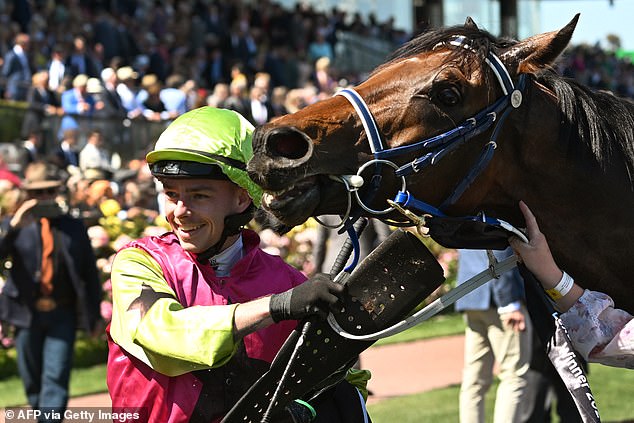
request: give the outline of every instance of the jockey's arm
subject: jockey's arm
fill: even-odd
[[[246,334],[249,329],[255,330],[265,323],[258,321],[258,317],[246,317],[244,312],[255,310],[242,310],[238,323],[244,322],[250,329],[239,327],[237,333],[234,325],[236,310],[239,304],[183,307],[177,300],[176,296],[164,278],[161,267],[149,254],[138,248],[127,248],[118,253],[113,264],[112,273],[113,314],[110,332],[113,340],[131,354],[161,373],[172,376],[190,372],[197,369],[223,366],[229,360],[236,350],[239,339],[235,333]]]

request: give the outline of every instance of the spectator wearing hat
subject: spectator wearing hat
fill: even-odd
[[[146,89],[147,97],[142,103],[143,109],[143,114],[145,118],[151,121],[159,121],[177,117],[177,111],[169,112],[160,97],[161,89],[162,88],[161,84],[158,80],[154,80]]]
[[[162,85],[157,76],[153,74],[145,74],[141,80],[141,88],[137,96],[137,100],[142,108],[142,113],[145,118],[150,121],[158,121],[168,119],[172,116],[167,110],[165,105],[160,96]],[[174,112],[173,117],[178,116]]]
[[[176,117],[187,112],[187,100],[185,92],[181,89],[185,82],[183,77],[178,74],[173,74],[168,77],[166,81],[166,85],[160,92],[160,98],[171,117]]]
[[[62,107],[66,115],[62,120],[61,127],[73,126],[71,121],[75,121],[75,126],[79,126],[78,117],[82,116],[89,117],[93,115],[95,111],[103,109],[104,105],[101,101],[96,101],[92,94],[89,93],[87,88],[89,77],[84,74],[79,74],[73,80],[73,88],[62,93],[61,100]]]
[[[44,162],[37,162],[27,166],[23,187],[24,199],[13,214],[7,216],[1,223],[0,242],[0,260],[11,258],[12,263],[5,286],[0,297],[0,320],[8,322],[16,328],[15,344],[17,352],[18,368],[29,404],[35,410],[63,415],[68,399],[68,390],[76,330],[78,326],[92,334],[96,330],[99,319],[101,288],[92,248],[82,221],[65,214],[56,201],[62,183],[53,166]]]
[[[97,109],[103,108],[103,103],[99,104],[95,101],[94,97],[88,91],[88,84],[89,78],[84,74],[80,74],[73,79],[73,89],[65,91],[62,95],[62,106],[65,113],[76,115],[90,115]]]
[[[136,95],[137,103],[141,104],[147,99],[148,95],[148,88],[158,82],[157,76],[153,74],[148,74],[143,76],[140,80],[140,86]]]
[[[138,74],[134,71],[132,67],[124,66],[117,70],[116,75],[119,82],[117,86],[116,91],[120,98],[123,106],[126,111],[128,118],[132,119],[142,115],[142,108],[137,97],[139,91],[136,85],[136,79],[138,78]]]

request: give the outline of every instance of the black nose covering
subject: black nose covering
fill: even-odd
[[[403,319],[444,281],[443,270],[433,255],[421,241],[412,233],[399,229],[393,233],[361,262],[345,283],[347,290],[343,300],[344,304],[340,312],[334,314],[339,325],[348,332],[357,335],[366,334],[384,329]]]
[[[341,327],[351,334],[367,334],[392,326],[405,318],[444,281],[443,270],[433,255],[419,239],[411,233],[398,229],[365,258],[347,279],[342,281],[347,286],[343,296],[341,309],[333,314]],[[337,334],[326,321],[313,319],[310,328],[295,360],[291,363],[285,385],[272,410],[274,416],[295,399],[310,399],[327,386],[331,385],[337,374],[342,375],[353,365],[360,353],[372,345],[375,341],[360,341],[346,339]],[[223,423],[250,421],[260,421],[264,410],[268,407],[269,400],[284,372],[299,337],[299,331],[295,330],[289,337],[273,362],[269,371],[258,380],[224,418]]]

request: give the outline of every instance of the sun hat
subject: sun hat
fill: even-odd
[[[40,190],[52,188],[57,188],[62,185],[62,181],[58,171],[57,167],[51,164],[43,162],[35,162],[30,164],[29,164],[25,170],[24,179],[22,184],[22,188],[27,191],[34,190]]]
[[[116,72],[117,78],[121,81],[123,81],[131,79],[135,79],[138,77],[138,73],[134,71],[133,67],[127,66],[119,68]]]
[[[93,94],[97,94],[102,92],[103,90],[102,84],[98,78],[89,78],[86,85],[86,89],[88,93]]]

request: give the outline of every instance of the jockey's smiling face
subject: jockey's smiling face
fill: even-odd
[[[223,180],[160,178],[163,184],[165,196],[165,211],[166,217],[172,229],[180,241],[182,248],[191,253],[201,253],[219,242],[224,226],[224,220],[226,216],[243,212],[249,205],[251,201],[246,191],[232,182]]]

